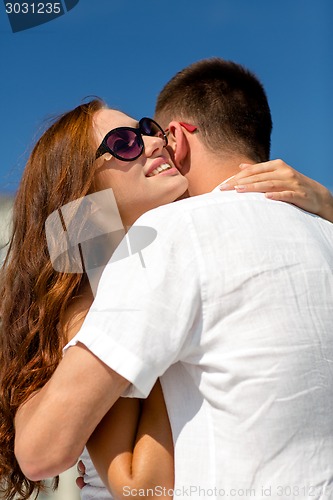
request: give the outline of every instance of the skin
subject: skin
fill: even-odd
[[[43,389],[20,408],[16,417],[16,454],[22,469],[27,476],[35,480],[56,475],[75,463],[90,435],[123,392],[130,385],[128,381],[107,367],[82,345],[78,345],[68,350],[53,376]],[[239,165],[243,163],[250,164],[250,159],[237,156],[222,157],[206,151],[195,135],[190,135],[176,122],[171,122],[169,140],[172,149],[177,144],[174,159],[178,169],[184,174],[189,182],[189,194],[200,194],[211,190],[225,178],[239,174]],[[204,160],[210,166],[209,173],[201,168]],[[100,476],[105,477],[108,469],[106,465],[106,471],[99,468]],[[103,432],[108,426],[101,425],[97,431]],[[94,377],[86,377],[86,373],[94,373]],[[223,164],[225,171],[221,176],[221,164]],[[46,451],[44,442],[49,442]],[[262,180],[254,179],[255,183]],[[74,383],[68,384],[69,379]],[[241,177],[243,184],[245,178]],[[34,436],[33,442],[30,435]],[[257,168],[254,166],[245,168]]]
[[[119,160],[107,153],[97,160],[95,177],[98,189],[112,188],[114,192],[124,226],[131,226],[137,218],[150,209],[172,202],[187,190],[187,181],[174,166],[161,138],[143,136],[145,148],[144,153],[134,161],[128,162]],[[106,134],[114,128],[123,126],[138,127],[138,121],[116,110],[104,109],[96,113],[94,119],[94,126],[96,137],[96,144],[100,144]],[[168,163],[172,168],[152,177],[147,176],[153,170],[159,166]]]

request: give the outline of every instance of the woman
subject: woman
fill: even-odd
[[[13,499],[17,493],[23,500],[42,488],[42,483],[28,480],[21,472],[14,455],[14,418],[18,409],[49,380],[61,358],[63,347],[79,328],[93,298],[86,275],[58,272],[52,267],[45,232],[45,222],[49,216],[71,202],[103,189],[112,187],[124,226],[129,226],[146,211],[179,198],[187,188],[187,182],[174,167],[166,149],[167,141],[163,131],[153,122],[143,119],[139,123],[122,113],[107,109],[102,101],[94,100],[77,108],[61,117],[47,130],[37,143],[27,163],[14,206],[13,233],[1,276],[1,330],[0,476],[6,500]],[[169,488],[173,483],[172,442],[168,420],[160,387],[157,383],[151,395],[142,405],[136,400],[120,400],[102,422],[88,444],[99,473],[117,495],[124,485],[148,487],[155,484]],[[110,445],[101,447],[106,435]]]
[[[132,148],[138,157],[132,161],[122,160],[123,137],[119,136],[112,146],[118,153],[118,159],[101,149],[96,160],[96,152],[104,136],[112,129],[120,127],[137,127],[138,123],[121,112],[106,109],[102,101],[95,100],[64,115],[47,130],[37,143],[27,163],[14,205],[13,234],[1,276],[2,301],[1,306],[1,397],[0,464],[1,476],[6,498],[13,498],[16,493],[27,499],[33,491],[39,491],[41,484],[30,481],[22,475],[14,456],[14,431],[13,422],[16,411],[30,396],[47,382],[61,358],[63,348],[76,329],[92,299],[86,275],[60,273],[54,270],[50,261],[44,227],[47,217],[61,207],[92,192],[112,186],[124,225],[129,226],[144,212],[159,205],[170,202],[183,194],[187,187],[187,182],[171,164],[166,148],[166,140],[162,130],[151,123],[140,123],[142,133],[151,134],[144,137],[144,154],[139,155],[143,150],[140,133],[133,138]],[[138,402],[129,402],[134,412],[138,416],[139,408]]]

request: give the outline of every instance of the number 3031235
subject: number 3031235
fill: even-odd
[[[62,6],[60,2],[51,3],[51,2],[44,3],[42,2],[25,2],[21,3],[17,2],[13,3],[8,1],[5,5],[7,14],[60,14],[62,11]]]

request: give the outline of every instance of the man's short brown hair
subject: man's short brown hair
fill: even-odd
[[[201,139],[206,146],[217,154],[221,151],[242,154],[257,162],[269,160],[270,151],[270,140],[272,125],[270,110],[264,88],[255,75],[245,68],[233,62],[217,58],[211,58],[194,63],[179,72],[167,83],[158,96],[155,114],[156,119],[165,127],[173,120],[188,122],[198,127]]]

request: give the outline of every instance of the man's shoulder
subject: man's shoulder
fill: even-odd
[[[167,223],[170,219],[174,219],[181,220],[185,214],[190,212],[194,209],[200,206],[205,206],[212,194],[211,192],[207,194],[191,197],[161,206],[154,209],[150,210],[141,216],[135,223],[135,225],[145,225],[153,223],[156,224],[162,224]]]
[[[237,204],[241,201],[247,203],[256,200],[262,200],[269,201],[260,193],[252,193],[240,194],[235,191],[222,192],[218,190],[215,190],[208,193],[191,197],[178,201],[158,207],[147,212],[136,221],[136,224],[142,224],[146,221],[162,221],[167,220],[171,217],[181,218],[183,216],[199,209],[205,210],[212,206],[221,205]]]
[[[213,204],[213,205],[223,203],[227,201],[236,201],[238,194],[234,191],[227,192],[213,191],[200,195],[194,196],[158,207],[147,212],[140,217],[136,222],[140,224],[147,220],[165,220],[171,217],[180,217],[184,214],[189,213],[199,208],[206,208]]]
[[[246,220],[246,215],[260,216],[263,220],[262,214],[267,213],[276,218],[280,217],[287,218],[292,214],[292,218],[318,218],[318,217],[288,203],[273,201],[266,198],[264,194],[260,193],[238,193],[235,191],[222,192],[218,190],[213,191],[202,195],[195,196],[156,208],[144,214],[136,221],[135,225],[147,225],[160,228],[165,227],[172,227],[176,223],[181,226],[183,222],[187,224],[189,220],[199,215],[203,216],[207,215],[207,223],[209,220],[209,214],[218,212],[223,219],[226,216],[231,217],[231,222],[237,218],[237,214],[241,214]]]

